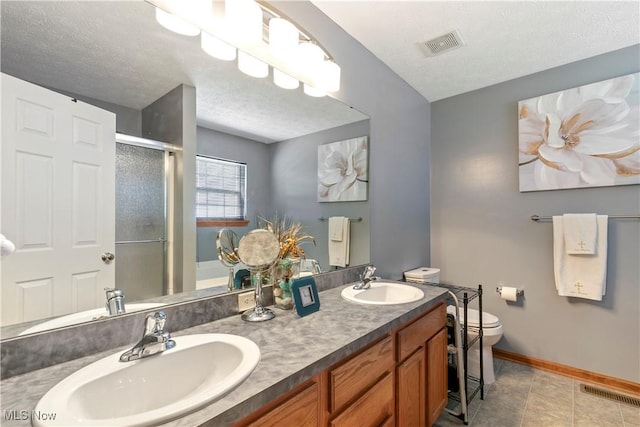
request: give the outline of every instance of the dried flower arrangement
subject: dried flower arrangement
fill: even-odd
[[[304,259],[306,255],[301,242],[311,240],[315,246],[315,240],[313,236],[306,234],[301,234],[302,226],[300,222],[291,218],[286,216],[280,217],[276,214],[272,220],[268,220],[262,217],[258,216],[256,222],[259,228],[263,228],[274,233],[280,244],[279,261],[274,265],[271,276],[274,286],[274,296],[276,307],[284,309],[293,309],[293,301],[291,293],[292,279],[299,273],[300,263],[300,259]]]
[[[302,225],[299,221],[287,216],[280,217],[277,213],[272,220],[268,220],[262,217],[258,216],[256,221],[259,228],[264,228],[274,233],[280,244],[280,250],[279,259],[292,258],[296,258],[305,259],[305,252],[301,245],[303,241],[310,240],[315,246],[315,240],[313,236],[306,234],[301,234],[302,229]]]

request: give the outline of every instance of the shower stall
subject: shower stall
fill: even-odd
[[[173,177],[175,166],[175,153],[179,148],[166,143],[118,134],[116,138],[116,156],[115,257],[115,286],[125,292],[126,301],[140,301],[173,293],[171,244],[173,240],[172,235],[171,219],[173,212]]]

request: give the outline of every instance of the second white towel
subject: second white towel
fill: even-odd
[[[568,254],[565,246],[564,223],[562,216],[553,216],[553,239],[554,273],[557,291],[560,296],[568,296],[600,301],[606,292],[607,252],[607,237],[608,215],[597,215],[597,241],[595,254],[591,255],[584,254],[576,255]]]
[[[596,254],[597,238],[597,227],[596,214],[564,214],[563,217],[565,248],[568,254],[586,254],[591,255]]]
[[[329,237],[328,241],[329,263],[330,266],[346,267],[349,263],[350,229],[349,217],[329,217]],[[340,236],[338,236],[334,233],[330,232],[335,230],[339,228],[342,232]],[[341,226],[335,224],[336,222],[341,224]]]

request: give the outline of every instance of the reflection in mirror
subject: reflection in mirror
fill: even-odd
[[[316,237],[318,243],[307,255],[318,262],[310,269],[326,271],[330,269],[326,259],[327,225],[317,218],[337,215],[364,217],[365,221],[352,228],[352,265],[368,263],[368,202],[318,204],[315,197],[317,145],[369,134],[368,116],[329,97],[311,99],[300,90],[284,90],[274,85],[271,79],[253,79],[237,71],[235,63],[215,60],[201,50],[200,39],[174,35],[156,23],[153,6],[143,2],[3,1],[0,30],[1,72],[115,113],[117,132],[143,137],[143,110],[181,84],[196,87],[197,154],[244,162],[248,164],[247,219],[254,219],[256,212],[283,212],[301,221],[307,233]],[[202,227],[197,230],[197,269],[194,265],[198,279],[221,278],[220,286],[201,288],[192,282],[187,292],[175,295],[168,272],[170,265],[152,269],[133,250],[146,243],[121,243],[142,240],[156,241],[143,247],[159,255],[171,242],[162,223],[154,220],[154,226],[144,238],[130,237],[126,224],[115,229],[125,234],[111,237],[116,244],[109,252],[115,252],[116,277],[119,266],[128,262],[165,281],[151,286],[159,290],[151,293],[137,285],[140,277],[132,275],[117,278],[110,286],[124,289],[128,309],[139,303],[166,304],[210,296],[227,289],[229,268],[221,264],[216,251],[216,237],[221,227]],[[2,323],[2,339],[15,336],[32,326],[46,322],[52,315],[33,313],[14,324]],[[3,171],[14,170],[10,157],[2,155]],[[258,225],[250,223],[247,227],[233,228],[240,237]],[[117,150],[127,155],[141,150],[122,146]],[[4,275],[13,258],[2,259]],[[92,306],[102,310],[104,293]],[[0,225],[0,232],[12,241],[11,232]],[[165,151],[155,152],[167,161],[172,156]],[[9,185],[15,178],[3,176],[2,185]],[[100,206],[104,213],[115,207],[111,204]],[[73,314],[66,311],[55,313],[56,318]],[[136,201],[136,191],[127,193]],[[70,253],[65,259],[74,260]],[[183,207],[174,205],[174,211]]]
[[[241,318],[246,321],[251,322],[259,322],[273,319],[275,315],[272,310],[264,307],[263,292],[263,274],[270,270],[279,257],[281,246],[279,241],[275,234],[265,229],[256,229],[247,233],[240,241],[238,249],[238,254],[242,262],[250,268],[251,274],[251,281],[255,283],[255,296],[256,306],[242,314]]]
[[[227,286],[229,291],[233,290],[236,287],[234,283],[235,275],[234,267],[240,262],[237,251],[239,244],[239,239],[236,233],[229,229],[224,229],[220,230],[217,236],[216,244],[218,257],[221,263],[229,269]],[[242,283],[238,283],[238,289]]]

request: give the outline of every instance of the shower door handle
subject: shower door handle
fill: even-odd
[[[114,254],[109,252],[106,252],[101,255],[101,257],[102,261],[106,264],[109,264],[115,259],[115,255]]]

